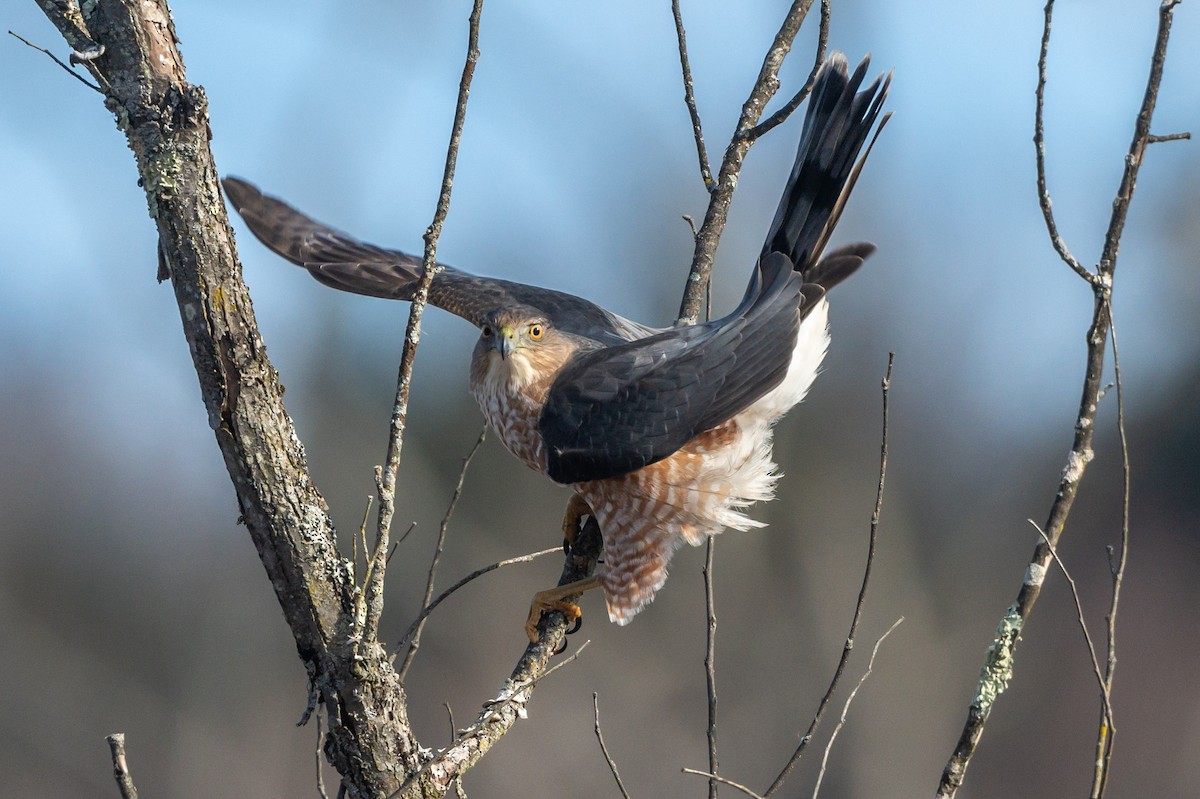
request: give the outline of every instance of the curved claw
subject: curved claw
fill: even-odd
[[[565,599],[567,597],[573,597],[599,586],[599,577],[594,576],[538,593],[533,598],[525,626],[526,633],[531,643],[537,643],[539,639],[538,625],[543,615],[548,612],[558,612],[563,613],[567,621],[575,624],[572,633],[578,630],[580,626],[579,620],[582,614],[578,605]]]
[[[583,618],[581,614],[575,618],[574,623],[571,628],[566,631],[566,635],[573,635],[581,629]]]
[[[567,649],[568,643],[567,639],[564,637],[561,642],[561,644],[554,652],[554,656],[560,655]]]

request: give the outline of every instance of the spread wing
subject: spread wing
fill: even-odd
[[[305,268],[320,282],[343,291],[390,299],[411,300],[421,276],[422,258],[366,243],[311,218],[275,197],[263,194],[257,187],[234,176],[222,180],[227,197],[255,236],[277,255]],[[555,328],[606,344],[620,344],[658,331],[632,322],[578,296],[525,284],[478,276],[444,265],[431,285],[428,301],[480,327],[484,315],[498,308],[525,305],[542,313]]]
[[[786,373],[802,316],[825,293],[819,286],[804,283],[788,258],[777,252],[763,261],[740,307],[722,320],[667,331],[636,341],[583,354],[566,364],[550,387],[539,421],[539,429],[547,448],[549,477],[561,483],[603,479],[632,471],[670,456],[695,436],[728,420],[781,382]]]

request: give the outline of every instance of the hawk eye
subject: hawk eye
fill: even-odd
[[[544,327],[540,324],[533,324],[528,327],[528,334],[531,339],[535,341],[542,340],[544,333]]]
[[[484,325],[481,332],[483,338],[491,338],[493,333],[490,325]]]

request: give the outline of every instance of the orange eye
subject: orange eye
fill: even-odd
[[[535,341],[538,341],[542,339],[544,334],[544,329],[542,325],[538,324],[531,324],[528,329],[528,334],[529,338]]]

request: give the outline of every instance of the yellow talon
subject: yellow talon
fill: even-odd
[[[575,622],[581,619],[582,612],[578,605],[567,597],[577,597],[585,591],[599,587],[599,577],[593,576],[540,592],[534,595],[525,628],[529,640],[533,643],[538,643],[539,635],[537,627],[543,615],[550,612],[558,612],[563,614],[568,622]]]

